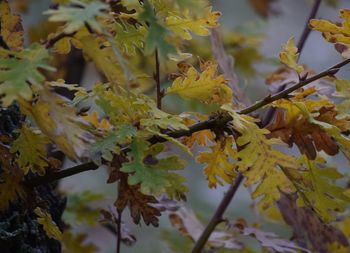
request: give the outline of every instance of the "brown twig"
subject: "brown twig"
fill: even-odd
[[[122,223],[121,222],[122,216],[122,212],[119,212],[118,210],[117,225],[117,244],[116,253],[120,253],[121,251],[121,238],[122,240],[121,227]]]
[[[236,178],[235,180],[221,201],[210,221],[203,232],[200,237],[196,242],[196,243],[191,252],[196,253],[201,252],[202,249],[208,240],[211,234],[215,229],[218,224],[222,222],[223,219],[223,215],[238,189],[244,177],[241,173],[239,173]]]
[[[156,70],[154,74],[154,78],[156,82],[156,90],[157,108],[160,109],[161,109],[162,105],[163,91],[161,90],[160,81],[160,67],[158,51],[156,48],[155,53],[155,64]]]
[[[304,47],[306,41],[311,31],[310,27],[309,26],[309,21],[314,18],[316,17],[316,15],[321,3],[321,0],[315,0],[312,8],[306,23],[305,24],[304,29],[297,45],[299,55],[299,57]]]
[[[243,180],[244,176],[240,173],[239,173],[234,183],[231,185],[229,190],[220,203],[210,221],[198,240],[197,241],[194,246],[192,253],[200,253],[204,247],[209,238],[211,234],[219,223],[219,221],[223,219],[223,215],[229,204],[232,200],[237,190],[241,184]],[[299,57],[308,36],[310,32],[310,29],[308,25],[310,20],[315,17],[321,1],[319,0],[315,0],[314,5],[307,20],[301,37],[299,41],[297,46],[299,54],[298,58]],[[297,84],[290,88],[294,88],[285,90],[286,85],[282,85],[275,98],[279,99],[284,97],[291,92],[300,87],[307,85],[300,82],[299,85]],[[270,122],[274,116],[275,108],[269,108],[268,112],[265,116],[262,121],[263,124]],[[264,101],[268,103],[269,95],[266,99],[256,103],[256,107],[252,106],[240,112],[246,114],[251,110],[256,110],[253,108],[260,108],[259,106],[263,105]],[[329,69],[329,72],[333,72],[336,73],[341,66],[339,64]],[[262,126],[265,127],[265,125]]]
[[[343,61],[316,75],[302,81],[296,84],[285,90],[280,92],[273,96],[269,95],[263,99],[258,101],[254,104],[245,108],[245,109],[238,111],[238,113],[243,114],[248,114],[253,112],[279,99],[284,98],[294,91],[310,83],[326,76],[331,76],[335,74],[341,68],[346,65],[350,63],[350,58]],[[178,138],[191,135],[196,132],[207,129],[212,129],[225,126],[229,122],[232,120],[232,116],[226,115],[212,118],[195,124],[191,126],[186,130],[182,130],[168,131],[164,133],[173,138]],[[96,170],[98,166],[91,162],[86,163],[82,164],[64,170],[48,174],[44,176],[40,176],[32,179],[26,183],[31,186],[35,186],[55,181],[59,179],[67,177],[86,171],[92,170]],[[165,139],[157,136],[154,136],[148,140],[150,143],[165,142]],[[128,151],[126,147],[124,151]]]

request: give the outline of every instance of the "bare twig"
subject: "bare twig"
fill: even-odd
[[[210,221],[203,232],[198,240],[197,240],[195,245],[191,252],[193,253],[197,253],[201,252],[202,249],[208,240],[211,234],[215,229],[218,224],[222,222],[223,218],[223,215],[228,206],[232,200],[244,177],[241,173],[239,173],[234,182],[229,189],[222,200],[221,201]]]
[[[156,70],[154,74],[154,78],[156,82],[156,96],[157,108],[160,109],[161,109],[162,105],[163,91],[161,90],[160,81],[160,67],[158,51],[156,48],[155,53],[155,64]]]
[[[316,15],[321,3],[321,0],[315,0],[312,8],[306,23],[305,24],[303,32],[301,36],[297,45],[299,55],[299,57],[302,51],[311,30],[309,26],[309,21],[314,18],[316,17]]]
[[[223,219],[222,215],[225,211],[232,200],[237,190],[241,184],[243,180],[244,176],[240,173],[239,173],[236,180],[231,186],[228,192],[222,200],[217,208],[215,213],[202,234],[195,244],[192,253],[200,253],[204,247],[211,234],[215,229],[219,222],[218,221]],[[299,57],[303,47],[310,32],[310,29],[308,25],[310,20],[315,17],[320,4],[321,0],[315,0],[314,5],[307,20],[301,37],[297,46],[299,54],[298,58]],[[294,88],[285,90],[286,85],[282,85],[278,93],[274,97],[278,99],[287,96],[291,92],[307,84],[300,82],[299,85],[297,84],[290,88]],[[275,108],[269,108],[268,112],[263,119],[262,122],[264,124],[271,121],[274,116]],[[264,103],[264,99],[254,105],[258,107],[251,106],[239,113],[247,114],[251,110],[256,110],[253,108],[258,108]],[[333,72],[336,73],[341,66],[337,65],[329,69],[329,72]],[[268,100],[269,96],[265,98]]]
[[[122,212],[118,212],[117,227],[117,244],[116,253],[120,253],[121,251],[121,243],[122,237],[121,230],[121,226]]]

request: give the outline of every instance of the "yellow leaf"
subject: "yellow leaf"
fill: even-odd
[[[80,39],[82,46],[84,54],[90,58],[96,65],[99,70],[103,72],[109,82],[113,84],[117,84],[119,86],[125,86],[124,75],[120,68],[120,65],[111,47],[105,47],[101,50],[101,46],[92,35],[84,37]]]
[[[26,175],[30,168],[34,172],[40,175],[45,174],[45,169],[48,165],[48,161],[46,159],[47,154],[46,147],[49,142],[48,138],[39,133],[28,126],[24,124],[20,130],[20,134],[18,138],[14,141],[11,148],[11,152],[15,153],[18,152],[18,164]]]
[[[191,11],[187,10],[183,13],[183,17],[180,16],[180,14],[172,13],[166,18],[165,22],[168,28],[185,40],[191,40],[192,38],[190,31],[196,34],[201,36],[205,36],[209,35],[209,29],[214,28],[218,26],[218,19],[221,15],[221,13],[217,11],[212,12],[211,7],[207,11],[206,16],[202,18],[194,19],[190,17],[190,12]]]
[[[95,111],[93,111],[93,112],[85,116],[83,116],[83,119],[90,123],[96,128],[98,129],[107,131],[111,129],[112,127],[108,120],[104,118],[105,119],[99,120],[99,116],[97,112]]]
[[[46,86],[40,93],[37,101],[33,106],[23,101],[20,102],[22,112],[32,117],[41,131],[53,141],[58,147],[62,151],[70,158],[74,160],[88,157],[89,144],[94,143],[94,135],[87,130],[88,126],[86,121],[82,117],[78,116],[74,108],[70,107],[65,99],[59,95],[50,91]]]
[[[0,28],[1,26],[0,34],[6,44],[10,49],[18,51],[21,50],[23,43],[23,28],[21,23],[21,19],[19,15],[15,15],[11,14],[10,6],[9,5],[8,0],[4,0],[0,2]]]
[[[338,23],[333,23],[327,20],[322,20],[314,19],[310,20],[309,24],[312,29],[322,32],[323,36],[327,41],[331,43],[335,43],[338,47],[335,48],[341,53],[344,58],[349,58],[350,36],[350,9],[340,9],[340,16],[343,20],[342,24]]]
[[[201,163],[206,163],[207,165],[204,170],[204,174],[206,175],[208,182],[210,188],[216,187],[217,184],[223,185],[223,182],[231,184],[234,177],[236,173],[234,171],[235,165],[230,161],[230,157],[234,157],[236,153],[232,146],[233,145],[233,141],[232,137],[226,137],[215,143],[215,145],[211,147],[211,152],[203,152],[198,155],[197,161]]]
[[[175,93],[181,96],[181,97],[189,99],[196,98],[206,103],[218,103],[222,104],[230,102],[232,99],[232,91],[227,85],[227,81],[223,75],[217,75],[217,64],[209,62],[204,66],[203,73],[198,73],[196,69],[192,66],[188,69],[184,75],[179,77],[175,79],[171,87],[167,88],[167,93]]]
[[[55,223],[52,219],[51,214],[43,210],[39,207],[38,207],[34,209],[35,214],[39,217],[37,219],[38,223],[42,225],[48,237],[51,238],[61,241],[62,239],[62,233]]]
[[[238,152],[236,156],[238,160],[237,164],[239,171],[241,171],[246,178],[245,185],[248,186],[252,186],[258,183],[259,184],[251,196],[254,198],[264,195],[260,202],[261,209],[266,209],[272,205],[276,201],[280,198],[280,192],[290,193],[295,192],[295,188],[292,183],[285,174],[285,171],[290,170],[298,170],[300,166],[294,157],[281,152],[272,145],[283,144],[279,139],[267,139],[265,135],[266,135],[270,132],[266,129],[261,129],[255,124],[256,120],[248,115],[242,115],[235,112],[230,105],[225,105],[221,108],[229,112],[233,119],[231,124],[233,128],[241,134],[236,141],[237,145],[243,148]]]
[[[295,46],[294,39],[294,37],[292,37],[288,39],[287,43],[283,45],[283,50],[280,52],[279,57],[281,62],[291,68],[297,71],[299,74],[303,72],[304,70],[303,66],[297,64],[298,56],[298,50]]]

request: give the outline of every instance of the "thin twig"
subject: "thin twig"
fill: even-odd
[[[118,211],[117,228],[117,244],[116,253],[120,253],[121,251],[121,241],[122,237],[121,232],[121,226],[122,212],[120,212]]]
[[[297,45],[299,55],[299,57],[301,53],[303,49],[303,48],[311,30],[309,26],[309,22],[310,20],[315,18],[318,10],[320,6],[321,2],[321,0],[315,0],[312,8],[306,23],[302,34]]]
[[[232,200],[244,177],[241,173],[239,173],[236,178],[234,182],[229,189],[222,200],[221,201],[210,221],[203,232],[198,240],[197,240],[195,245],[191,252],[193,253],[197,253],[201,252],[202,249],[208,240],[211,234],[215,229],[218,224],[222,222],[223,218],[223,215],[228,206]]]
[[[222,200],[217,208],[215,213],[211,219],[207,226],[195,244],[192,253],[200,253],[204,247],[209,238],[211,234],[219,223],[219,221],[223,219],[222,215],[225,211],[232,200],[237,190],[241,184],[243,180],[244,176],[240,173],[239,173],[234,183],[230,187],[229,191]],[[299,54],[298,57],[299,57],[303,47],[310,32],[310,29],[308,25],[310,20],[315,17],[321,1],[319,0],[315,0],[314,5],[307,20],[301,37],[297,46]],[[285,90],[286,85],[281,86],[279,91],[274,97],[278,99],[287,96],[291,92],[305,85],[301,82],[293,86],[293,89],[289,89]],[[271,121],[274,116],[275,108],[269,108],[268,112],[262,120],[263,124]],[[240,112],[241,113],[246,114],[250,112],[250,110],[256,110],[253,108],[260,108],[261,105],[264,104],[264,100],[255,104],[257,107],[253,105],[249,108]],[[338,71],[341,65],[337,65],[332,67],[328,72],[334,72],[334,75]],[[270,96],[267,96],[265,102],[268,102]],[[262,126],[265,127],[265,125]]]
[[[158,51],[156,48],[155,53],[155,64],[156,70],[154,74],[154,78],[156,82],[156,90],[157,108],[160,109],[161,109],[162,105],[163,92],[162,92],[160,84],[160,67]]]
[[[350,63],[350,58],[341,62],[318,74],[307,79],[303,80],[287,89],[276,94],[272,96],[270,94],[263,99],[258,101],[254,104],[242,110],[238,111],[239,114],[248,114],[253,112],[279,99],[287,97],[290,93],[308,84],[326,76],[331,76],[335,74],[341,68],[346,65]],[[59,179],[67,177],[86,171],[92,170],[96,170],[98,166],[91,162],[86,163],[82,164],[64,170],[33,178],[26,183],[31,186],[37,186],[43,184],[50,183]],[[186,130],[182,130],[168,131],[164,133],[173,138],[178,138],[191,135],[196,132],[203,130],[216,128],[225,126],[229,122],[232,120],[232,117],[228,115],[223,116],[218,116],[195,124],[191,126]],[[167,140],[158,136],[154,136],[147,141],[153,144],[159,142],[164,142]],[[126,148],[122,151],[127,151],[128,148]]]

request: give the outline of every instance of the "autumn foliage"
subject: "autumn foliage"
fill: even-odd
[[[98,224],[110,230],[117,237],[117,252],[121,252],[120,244],[133,245],[137,240],[123,222],[123,215],[129,212],[133,223],[158,226],[161,214],[168,216],[177,237],[165,233],[169,252],[300,252],[341,253],[349,251],[350,227],[349,205],[350,200],[349,175],[341,173],[330,161],[329,157],[335,156],[350,160],[350,80],[336,78],[338,71],[350,62],[350,9],[339,9],[340,22],[317,19],[316,14],[320,1],[315,1],[314,10],[302,32],[320,32],[326,41],[333,44],[340,55],[339,63],[318,74],[298,60],[306,37],[297,43],[293,35],[281,47],[278,67],[265,78],[271,93],[255,102],[249,102],[237,75],[256,75],[250,61],[260,61],[263,57],[257,50],[259,41],[238,33],[225,35],[219,32],[221,14],[207,0],[56,0],[50,9],[43,13],[48,20],[39,27],[40,32],[30,32],[30,44],[24,44],[25,33],[20,15],[16,14],[23,6],[15,0],[11,10],[9,0],[1,0],[0,5],[0,114],[16,105],[20,124],[8,132],[0,130],[0,212],[7,212],[20,203],[35,216],[35,224],[45,231],[48,238],[59,242],[65,253],[98,252],[96,245],[85,242],[87,235],[75,232],[73,224],[60,224],[52,218],[53,207],[41,198],[37,188],[88,170],[106,170],[109,176],[107,182],[117,184],[115,199],[107,209],[99,210],[89,207],[91,203],[104,198],[93,191],[69,196],[74,199],[64,212],[87,224]],[[203,165],[203,173],[210,188],[231,185],[210,222],[201,221],[185,202],[190,183],[182,171],[190,168],[184,157]],[[252,205],[263,220],[288,226],[293,236],[287,237],[273,233],[261,224],[235,217],[227,217],[223,214],[241,184],[251,192]],[[100,79],[89,89],[78,83],[69,83],[67,76],[69,58],[78,51],[83,62],[91,62],[98,71]],[[175,95],[180,102],[192,102],[207,109],[198,112],[185,111],[177,113],[166,110],[162,98]],[[267,16],[270,1],[249,1],[261,15]],[[0,241],[15,236],[0,222]],[[62,168],[63,157],[75,162],[76,167]],[[206,46],[202,38],[210,39],[212,49],[200,50]],[[245,55],[252,55],[256,58],[243,63]],[[324,94],[321,83],[329,88]],[[230,48],[235,43],[240,46]]]

